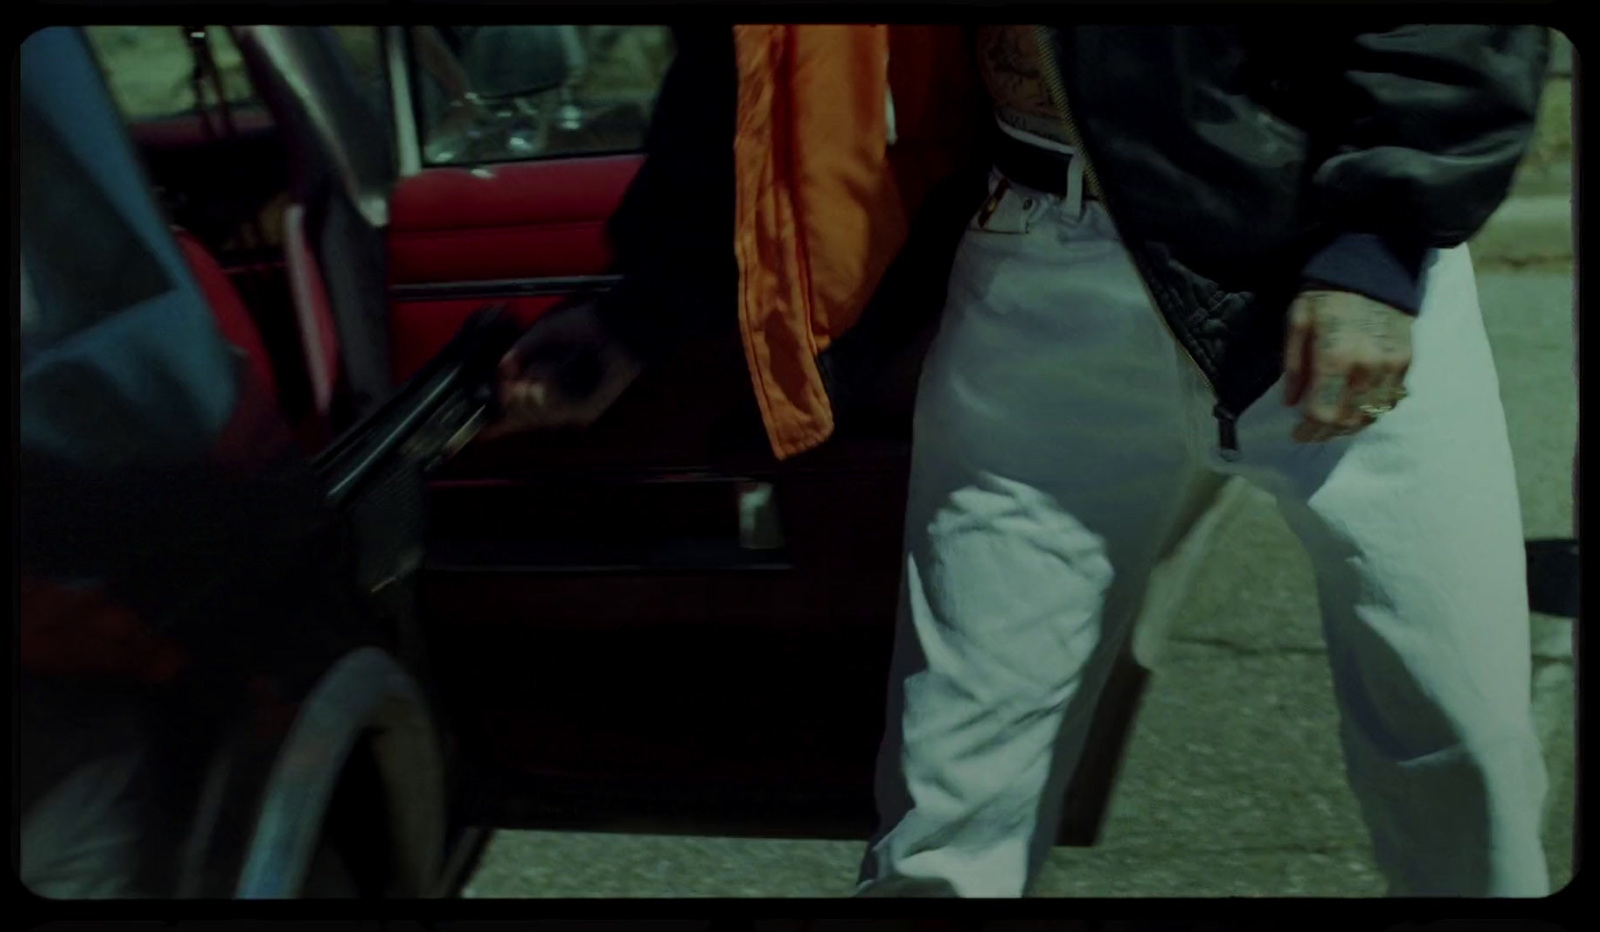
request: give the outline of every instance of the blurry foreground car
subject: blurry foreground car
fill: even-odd
[[[52,897],[373,895],[428,896],[448,892],[447,855],[471,849],[473,834],[449,823],[453,760],[407,646],[415,642],[413,605],[393,594],[422,544],[422,475],[483,421],[485,380],[519,330],[505,319],[483,315],[369,412],[310,457],[283,417],[273,371],[251,317],[204,247],[185,231],[169,229],[82,39],[75,30],[49,29],[29,37],[21,54],[22,281],[19,476],[20,597],[19,875],[33,891]]]

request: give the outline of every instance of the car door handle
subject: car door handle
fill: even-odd
[[[775,490],[771,483],[761,482],[740,482],[737,487],[736,499],[739,516],[739,544],[741,549],[754,552],[781,550],[785,544]]]

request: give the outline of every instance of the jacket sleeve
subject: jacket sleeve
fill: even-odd
[[[1454,247],[1471,239],[1505,198],[1515,170],[1531,140],[1549,56],[1549,35],[1543,26],[1412,25],[1357,33],[1328,61],[1326,158],[1316,167],[1310,183],[1323,211],[1339,234],[1308,263],[1303,277],[1309,282],[1362,293],[1414,314],[1420,305],[1419,277],[1428,250]]]
[[[620,283],[600,300],[597,311],[611,335],[647,362],[666,356],[688,335],[735,321],[738,273],[733,243],[735,197],[733,144],[736,118],[737,82],[732,27],[714,24],[674,28],[676,52],[657,99],[645,146],[646,160],[608,226]]]

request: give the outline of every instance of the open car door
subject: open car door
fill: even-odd
[[[426,636],[445,707],[478,777],[473,819],[491,825],[864,838],[872,826],[871,769],[880,735],[895,603],[908,445],[904,432],[842,438],[810,457],[779,465],[767,448],[731,314],[727,331],[692,341],[678,357],[645,374],[600,422],[583,432],[521,435],[471,445],[434,477],[428,488],[429,537],[420,586]],[[397,377],[427,358],[466,315],[490,302],[529,322],[569,293],[607,286],[614,267],[605,227],[639,169],[652,106],[672,54],[670,30],[656,26],[497,26],[463,30],[419,27],[388,32],[401,172],[392,203],[389,242],[392,336]]]

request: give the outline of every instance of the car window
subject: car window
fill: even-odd
[[[429,165],[459,165],[634,151],[642,149],[657,93],[674,51],[669,27],[638,25],[542,25],[538,26],[412,27],[410,51],[423,162]]]
[[[182,115],[197,111],[194,76],[194,57],[187,30],[180,25],[158,26],[86,26],[85,31],[123,118],[131,122],[144,122]],[[221,75],[225,98],[230,105],[248,106],[258,104],[240,55],[225,27],[208,25],[203,32]],[[204,104],[215,107],[215,91],[209,81],[205,83]]]

